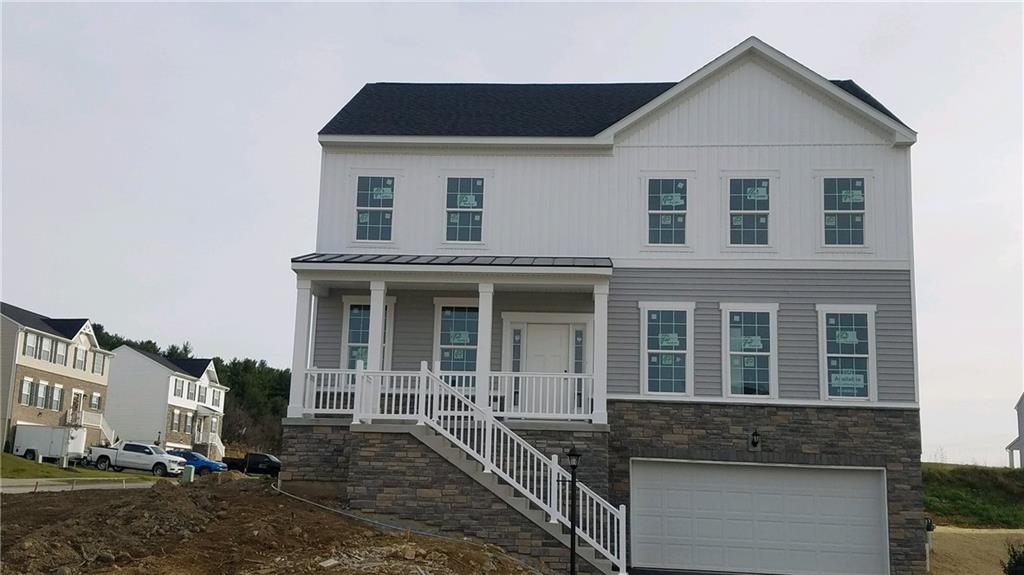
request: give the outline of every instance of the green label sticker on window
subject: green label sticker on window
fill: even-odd
[[[477,201],[475,196],[471,194],[458,194],[457,199],[457,203],[458,207],[463,208],[475,208],[477,205]]]
[[[356,360],[361,360],[365,361],[367,358],[368,347],[354,347],[350,347],[350,355],[351,359]]]
[[[671,193],[667,194],[661,194],[661,206],[668,206],[672,207],[684,205],[685,201],[681,193]]]
[[[678,181],[676,185],[677,189],[681,189],[685,188],[685,181]]]
[[[837,220],[836,216],[826,216],[825,218],[825,222],[826,226],[834,226],[837,224]]]
[[[674,347],[679,346],[680,340],[678,334],[672,333],[663,333],[659,335],[659,345],[662,347]]]
[[[670,215],[665,215],[661,216],[661,224],[666,225],[670,225],[672,222],[672,216]]]
[[[385,212],[383,215],[384,219],[389,220],[391,219],[391,213],[389,212]]]
[[[753,357],[748,356],[743,358],[744,367],[747,367],[751,368],[755,367],[755,358]]]
[[[667,355],[662,355],[662,365],[670,366],[675,364],[675,360],[674,356],[666,354]]]
[[[477,222],[481,221],[481,215],[479,214],[475,214],[473,219]]]
[[[732,225],[737,226],[742,226],[743,222],[743,217],[738,215],[734,215],[736,216],[732,216]]]
[[[457,331],[451,333],[449,337],[451,343],[453,344],[460,345],[469,344],[470,341],[469,332],[465,331]]]
[[[837,343],[842,344],[857,344],[859,341],[857,334],[855,330],[837,330],[835,338]]]
[[[768,200],[768,189],[766,181],[763,186],[750,187],[746,188],[746,199],[751,200]]]
[[[658,359],[656,355],[650,355],[649,358],[649,362],[652,364],[656,364],[658,363]]]
[[[459,222],[459,217],[458,213],[452,213],[450,214],[449,215],[449,223],[456,224],[460,223]]]
[[[862,216],[855,216],[854,220],[858,223],[862,222]]]
[[[378,200],[388,200],[393,199],[393,190],[389,188],[373,188],[372,193],[372,198]]]
[[[451,359],[451,350],[443,350],[442,353],[442,358],[445,359]]]
[[[834,385],[862,385],[865,383],[863,374],[847,372],[842,372],[838,373],[832,373],[830,381]]]
[[[365,212],[363,212],[358,214],[358,222],[361,223],[368,223],[369,221],[369,213]]]
[[[677,222],[681,224],[685,222],[684,216],[681,215],[676,217]]]
[[[759,223],[763,224],[767,223],[767,217],[765,216],[761,216],[759,219]]]
[[[742,348],[745,350],[759,350],[763,348],[762,339],[760,336],[755,335],[753,336],[744,336],[742,339]]]
[[[859,190],[842,190],[841,193],[841,198],[842,202],[847,203],[860,203],[864,201],[864,195],[863,191]]]
[[[451,350],[453,351],[453,359],[460,360],[466,359],[465,358],[465,350],[460,349]]]

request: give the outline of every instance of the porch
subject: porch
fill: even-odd
[[[598,258],[557,258],[520,258],[486,258],[491,264],[479,264],[480,257],[406,256],[331,256],[365,261],[325,261],[327,253],[311,259],[296,258],[293,265],[298,277],[293,369],[288,416],[352,415],[358,420],[379,417],[381,401],[410,401],[410,395],[428,371],[497,418],[606,423],[608,279],[611,273],[611,261]],[[500,265],[519,260],[518,265]]]

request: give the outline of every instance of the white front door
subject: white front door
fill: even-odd
[[[555,374],[568,372],[570,367],[570,326],[566,324],[532,324],[527,325],[526,362],[525,372]]]

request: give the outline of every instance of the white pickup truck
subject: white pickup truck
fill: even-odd
[[[138,442],[121,441],[109,447],[93,446],[88,449],[87,460],[101,470],[111,469],[118,472],[125,468],[150,471],[156,476],[177,475],[181,473],[185,462],[183,458],[167,454],[163,449],[155,445]]]

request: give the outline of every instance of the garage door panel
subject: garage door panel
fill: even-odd
[[[632,497],[633,564],[639,567],[769,573],[876,574],[887,572],[885,541],[885,494],[880,471],[651,461],[633,461],[631,481]]]

